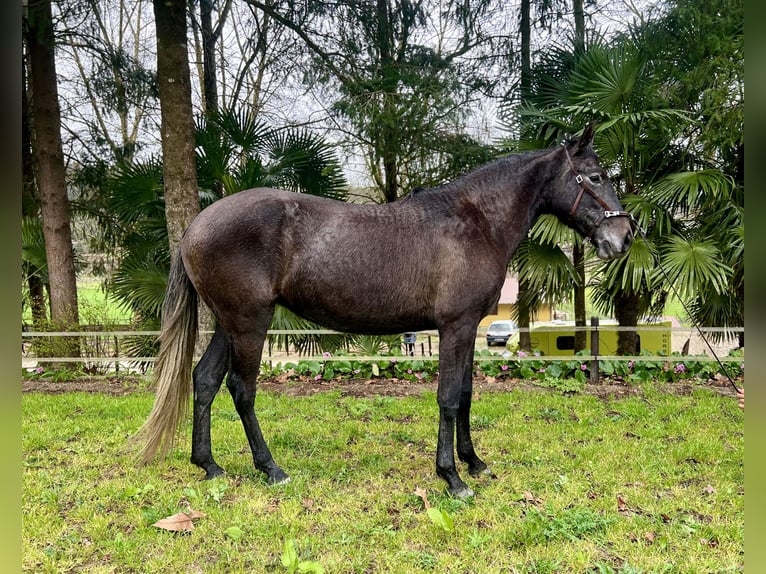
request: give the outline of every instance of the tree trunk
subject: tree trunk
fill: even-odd
[[[572,260],[577,276],[577,282],[574,287],[574,310],[576,327],[586,327],[585,268],[585,253],[584,244],[580,241],[575,241],[572,253]],[[585,41],[585,30],[583,0],[573,0],[573,8],[575,27],[575,50],[583,48]],[[576,331],[575,335],[574,352],[582,351],[587,345],[587,331]]]
[[[27,66],[23,64],[22,75],[22,216],[39,218],[39,201],[37,196],[32,149],[30,120],[28,108],[29,104],[27,94]],[[23,271],[29,290],[29,304],[31,309],[33,328],[38,331],[43,329],[47,321],[47,313],[45,293],[45,286],[40,276],[40,269],[27,260],[23,262]]]
[[[209,117],[218,110],[218,97],[216,77],[215,46],[218,37],[213,32],[212,20],[213,0],[200,0],[200,21],[203,49],[203,80],[205,111],[205,115]]]
[[[521,0],[520,15],[520,36],[521,40],[520,47],[521,66],[520,83],[520,95],[522,103],[529,97],[529,93],[531,86],[531,25],[530,0]]]
[[[157,67],[161,112],[161,129],[165,207],[171,257],[176,252],[178,244],[185,230],[199,212],[199,204],[196,171],[196,159],[194,150],[195,132],[191,99],[191,86],[187,47],[186,2],[179,0],[153,0],[157,38]]]
[[[581,241],[576,241],[573,247],[572,256],[573,263],[577,277],[577,282],[574,287],[574,305],[575,327],[586,327],[586,321],[585,272],[585,257],[584,246]],[[575,334],[574,349],[575,353],[581,351],[587,347],[587,331],[583,330],[575,330]]]
[[[28,22],[29,86],[31,109],[31,128],[33,157],[35,162],[37,186],[39,192],[50,287],[51,322],[59,329],[79,329],[79,320],[76,278],[74,262],[64,159],[60,130],[61,124],[55,64],[53,24],[50,0],[43,0],[28,4]],[[61,346],[56,350],[64,356],[79,356],[79,342],[75,339],[63,338]]]
[[[383,191],[385,202],[397,201],[399,195],[398,170],[399,133],[397,129],[397,108],[395,101],[397,94],[397,73],[393,52],[389,0],[377,0],[376,4],[377,22],[377,41],[381,64],[379,72],[381,82],[382,112],[378,141],[376,143],[383,163],[384,185]]]
[[[621,327],[632,326],[636,326],[640,315],[641,302],[638,294],[622,290],[614,297],[615,317]],[[635,355],[639,353],[640,349],[638,332],[634,331],[618,331],[618,344],[617,355]]]
[[[520,279],[517,302],[519,337],[519,348],[527,352],[531,351],[531,335],[529,331],[531,312],[522,295],[524,292],[529,290],[529,286],[527,281]]]
[[[573,0],[573,14],[575,26],[575,48],[583,48],[585,43],[585,24],[583,0]]]
[[[522,105],[528,97],[531,85],[531,27],[530,0],[522,0],[521,5],[520,23],[521,53],[520,97]],[[519,282],[517,304],[519,332],[519,346],[521,350],[531,351],[531,336],[528,329],[530,324],[530,310],[524,302],[526,298],[526,294],[529,289],[529,285],[527,281],[520,278]]]
[[[157,66],[161,112],[161,129],[166,220],[171,258],[175,256],[181,238],[186,229],[200,211],[196,169],[195,140],[195,130],[191,97],[191,82],[187,46],[186,3],[181,0],[153,0],[157,37]],[[199,335],[196,348],[197,353],[201,353],[207,345],[215,322],[208,308],[200,301],[199,306],[199,329],[209,333]]]

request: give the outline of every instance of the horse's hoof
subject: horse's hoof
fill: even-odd
[[[469,473],[472,477],[477,478],[485,477],[495,479],[498,477],[486,466],[481,469],[469,470]]]
[[[280,469],[277,470],[270,474],[269,473],[268,481],[270,485],[278,486],[287,484],[291,482],[291,477],[286,474],[285,472]]]
[[[280,486],[288,484],[292,481],[290,476],[285,476],[285,477],[279,480],[275,481],[270,481],[270,484],[274,486]]]
[[[468,468],[469,475],[475,478],[479,478],[486,475],[491,474],[486,464],[477,465],[473,466],[469,465]]]
[[[454,497],[459,499],[464,500],[468,499],[474,496],[475,494],[473,490],[467,486],[463,486],[454,490],[450,489],[450,494]]]
[[[223,476],[227,473],[225,471],[222,467],[217,467],[206,471],[205,476],[203,480],[211,480],[218,477]]]

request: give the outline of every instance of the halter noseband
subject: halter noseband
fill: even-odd
[[[574,215],[583,196],[584,192],[588,192],[604,210],[600,220],[595,224],[594,229],[600,225],[604,219],[615,217],[628,217],[633,222],[633,217],[628,211],[623,211],[611,210],[607,203],[593,190],[582,174],[578,172],[574,166],[565,143],[562,144],[570,171],[575,175],[576,182],[580,185],[580,189],[569,212],[570,215]]]

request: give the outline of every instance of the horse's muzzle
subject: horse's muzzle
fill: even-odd
[[[612,259],[621,257],[626,255],[633,242],[634,238],[631,222],[627,219],[623,219],[618,223],[612,220],[608,226],[601,225],[592,239],[598,257],[602,259]]]

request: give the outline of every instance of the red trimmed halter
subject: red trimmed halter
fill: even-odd
[[[583,196],[584,192],[588,192],[604,210],[601,218],[594,227],[598,227],[604,219],[615,217],[627,217],[633,222],[633,217],[629,212],[612,210],[602,198],[593,190],[588,181],[584,178],[582,174],[578,172],[574,166],[568,151],[566,145],[562,143],[570,170],[575,176],[576,182],[580,185],[580,189],[569,212],[571,216],[575,213]]]

